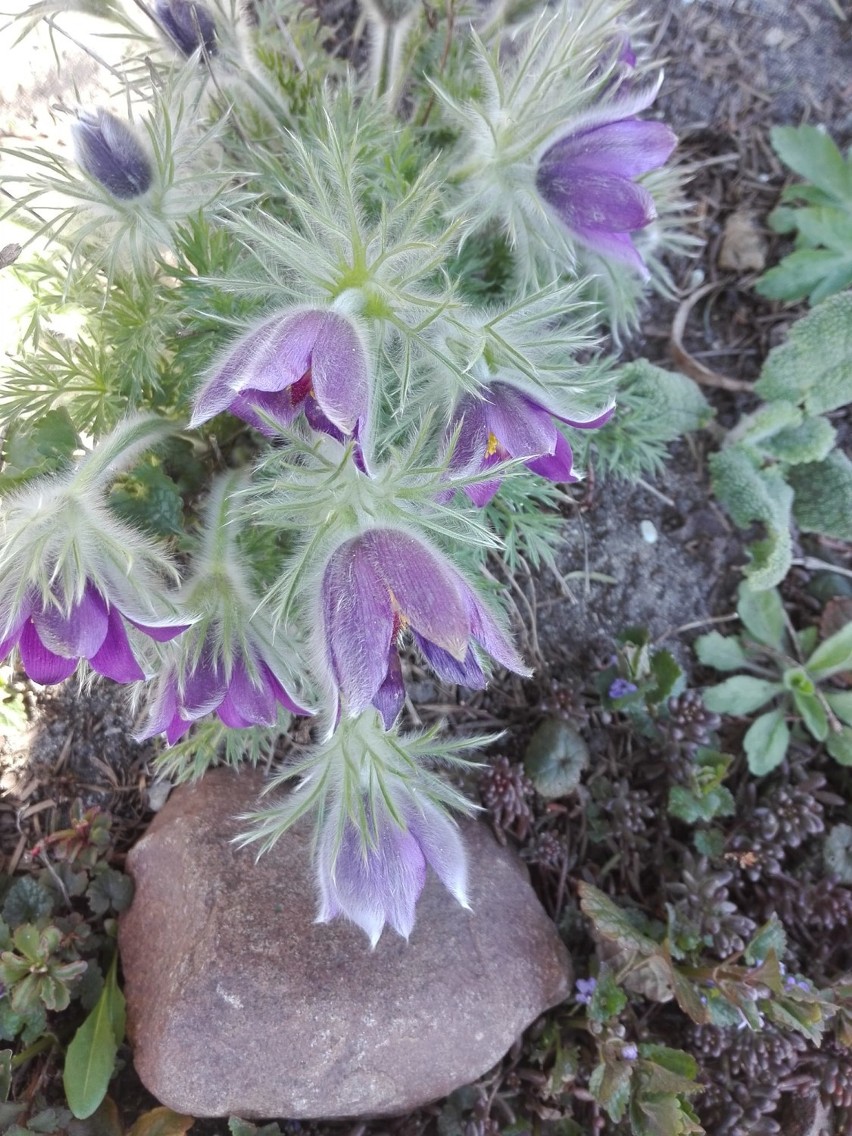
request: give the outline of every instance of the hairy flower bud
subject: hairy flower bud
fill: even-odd
[[[132,129],[124,122],[108,112],[100,108],[93,112],[82,112],[72,128],[76,160],[82,169],[114,197],[123,200],[129,200],[144,194],[150,187],[153,175],[151,163],[141,143]]]
[[[214,56],[217,52],[216,26],[212,16],[206,7],[192,0],[159,0],[156,6],[156,15],[161,25],[179,50],[185,57],[189,57],[202,46],[207,55]]]

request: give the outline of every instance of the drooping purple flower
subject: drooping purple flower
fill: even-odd
[[[635,118],[635,112],[649,106],[657,92],[653,87],[612,103],[611,118],[605,118],[606,108],[591,114],[572,131],[551,145],[540,159],[536,179],[537,188],[541,196],[577,240],[605,258],[627,265],[644,277],[648,275],[644,262],[632,239],[632,234],[648,226],[656,218],[656,209],[651,193],[634,179],[663,165],[676,146],[676,137],[664,123]]]
[[[209,56],[215,56],[217,52],[217,43],[215,22],[207,8],[193,0],[158,0],[156,7],[156,14],[160,24],[182,54],[188,58],[202,45]]]
[[[445,681],[481,690],[487,681],[473,644],[478,645],[506,668],[520,674],[529,674],[510,640],[483,603],[450,562],[418,538],[400,530],[377,527],[340,544],[327,563],[321,583],[321,607],[327,662],[336,688],[345,701],[347,714],[354,717],[371,704],[379,711],[388,729],[404,703],[404,686],[395,644],[401,632],[408,629],[432,668]]]
[[[84,171],[117,199],[130,200],[143,194],[149,189],[153,178],[151,162],[136,134],[126,123],[100,108],[92,112],[86,111],[80,113],[72,131],[76,161]]]
[[[297,704],[284,687],[258,648],[254,651],[249,664],[244,654],[238,653],[229,668],[212,650],[208,642],[195,663],[180,679],[174,669],[167,670],[159,679],[145,726],[136,736],[140,741],[164,732],[169,745],[173,744],[183,736],[194,722],[214,711],[224,724],[232,728],[245,728],[256,725],[271,726],[277,722],[279,705],[294,715],[306,715],[311,712]]]
[[[464,846],[457,826],[440,808],[424,799],[421,805],[398,793],[394,798],[394,807],[406,826],[401,828],[382,802],[373,808],[365,799],[364,814],[367,818],[368,831],[363,835],[348,816],[339,838],[336,823],[323,823],[317,849],[317,872],[320,894],[320,908],[316,922],[327,922],[342,914],[363,929],[375,947],[386,922],[407,940],[414,926],[416,905],[424,885],[429,864],[441,881],[462,906],[467,906],[467,862]]]
[[[72,674],[81,658],[86,659],[93,670],[119,683],[141,680],[145,677],[130,645],[125,624],[130,624],[159,642],[168,641],[187,629],[187,623],[144,624],[122,612],[89,581],[79,599],[69,604],[56,595],[47,603],[33,589],[29,592],[0,643],[0,660],[4,659],[14,646],[18,647],[23,667],[31,681],[45,685],[61,682]]]
[[[268,436],[276,436],[268,420],[289,426],[301,411],[313,428],[339,439],[351,435],[363,441],[369,422],[370,387],[368,358],[359,333],[347,317],[336,312],[311,309],[279,313],[239,339],[214,368],[196,396],[191,426],[199,425],[226,409]]]
[[[493,382],[480,395],[466,394],[456,406],[446,432],[447,439],[458,429],[457,440],[449,461],[449,472],[460,474],[479,473],[511,458],[526,459],[524,463],[531,471],[553,482],[572,482],[578,480],[573,471],[573,455],[570,445],[555,424],[554,418],[576,428],[591,429],[604,425],[614,411],[610,409],[593,419],[584,421],[557,415],[519,389],[506,382]],[[481,507],[487,504],[500,488],[501,480],[496,478],[464,486],[464,492],[474,504]]]

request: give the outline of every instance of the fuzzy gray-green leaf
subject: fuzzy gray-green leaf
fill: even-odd
[[[713,712],[738,716],[747,715],[762,707],[783,689],[782,684],[748,675],[735,675],[716,686],[705,689],[702,697],[706,707]]]
[[[789,742],[789,730],[784,719],[783,709],[777,709],[760,716],[752,725],[743,739],[743,745],[746,753],[750,771],[757,776],[762,776],[772,771],[783,761]]]
[[[839,450],[833,450],[825,460],[792,467],[788,473],[788,479],[795,493],[793,513],[800,529],[807,532],[815,532],[841,540],[852,541],[852,462],[846,454]]]
[[[695,642],[695,649],[698,659],[705,665],[720,671],[731,671],[740,669],[748,662],[747,657],[738,640],[731,636],[724,636],[715,630],[707,634],[698,637]]]

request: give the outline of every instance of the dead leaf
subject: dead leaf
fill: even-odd
[[[718,262],[720,268],[727,271],[742,272],[762,272],[766,264],[766,240],[753,214],[747,211],[738,211],[731,214],[725,223]]]

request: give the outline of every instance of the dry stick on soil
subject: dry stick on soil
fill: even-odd
[[[712,281],[694,292],[682,302],[675,316],[672,327],[670,344],[672,356],[677,366],[686,374],[699,384],[736,392],[749,392],[753,389],[750,383],[732,378],[706,368],[683,347],[682,338],[690,312],[697,302],[723,285],[717,281]]]

